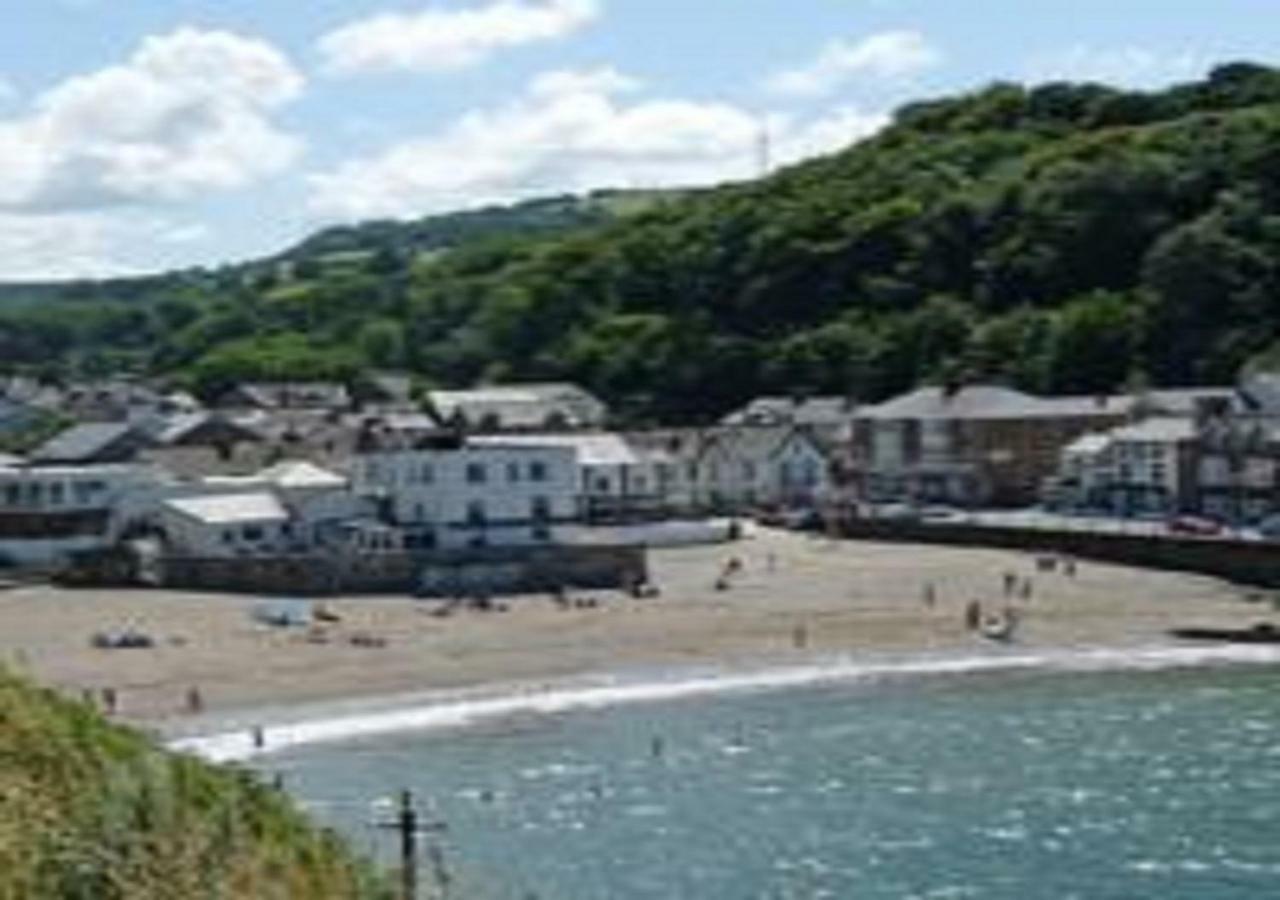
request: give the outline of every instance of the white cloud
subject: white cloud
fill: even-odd
[[[579,30],[596,19],[600,11],[598,0],[499,0],[482,7],[466,9],[429,8],[418,13],[386,13],[352,22],[324,35],[318,44],[330,71],[340,73],[391,71],[435,72],[460,69],[479,64],[499,50],[560,38]]]
[[[470,112],[437,133],[408,140],[375,157],[350,161],[331,171],[311,176],[313,210],[322,216],[343,219],[411,216],[565,192],[579,192],[606,187],[645,187],[701,185],[748,177],[757,173],[760,135],[767,122],[778,162],[787,162],[847,145],[883,126],[885,118],[846,110],[818,120],[798,121],[786,115],[763,116],[730,104],[679,99],[636,99],[625,103],[621,95],[638,89],[638,84],[609,68],[592,72],[557,72],[538,77],[525,95],[500,108]]]
[[[182,222],[137,211],[90,212],[23,214],[0,213],[0,278],[6,281],[18,281],[105,277],[138,274],[176,263],[209,234],[199,223]]]
[[[773,93],[792,96],[825,96],[837,90],[853,79],[864,76],[880,79],[902,78],[932,67],[941,62],[943,54],[920,33],[911,31],[890,31],[872,35],[858,42],[840,40],[832,41],[825,45],[814,60],[804,65],[780,71],[770,76],[764,84]]]
[[[1108,49],[1077,45],[1066,50],[1038,58],[1029,64],[1029,76],[1036,81],[1063,81],[1094,82],[1130,88],[1151,88],[1196,78],[1207,71],[1211,64],[1208,58],[1197,53],[1184,51],[1163,53],[1135,46]]]
[[[269,114],[301,93],[303,78],[280,52],[265,42],[225,32],[182,29],[166,35],[147,38],[127,62],[68,80],[36,97],[28,115],[0,120],[0,209],[36,211],[85,210],[123,203],[181,200],[208,191],[240,188],[285,168],[299,156],[301,143],[272,124]]]

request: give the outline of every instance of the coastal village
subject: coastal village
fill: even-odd
[[[14,377],[0,387],[0,437],[45,418],[67,423],[24,456],[0,456],[0,562],[9,567],[55,571],[81,569],[83,577],[171,586],[270,592],[283,584],[314,593],[387,589],[428,593],[529,588],[531,579],[616,585],[644,582],[643,560],[617,551],[657,543],[724,538],[738,518],[815,529],[858,518],[946,521],[981,511],[1038,508],[1048,514],[1156,522],[1174,531],[1266,537],[1279,529],[1280,495],[1280,379],[1260,375],[1233,386],[1088,397],[1038,397],[996,385],[932,386],[869,406],[841,397],[759,398],[710,427],[614,432],[606,405],[572,384],[522,384],[415,393],[404,374],[370,378],[358,393],[337,383],[241,384],[206,406],[187,394],[128,380],[57,386]]]

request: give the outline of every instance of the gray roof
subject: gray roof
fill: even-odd
[[[1115,442],[1142,443],[1173,443],[1193,440],[1197,435],[1197,429],[1194,422],[1190,418],[1170,417],[1158,417],[1112,430],[1109,435]]]
[[[31,462],[39,464],[106,462],[119,462],[131,459],[145,442],[143,436],[127,423],[90,423],[74,426],[58,434],[35,450],[31,456]]]
[[[1113,417],[1123,415],[1129,406],[1105,397],[1038,397],[1002,386],[974,385],[954,390],[937,387],[924,387],[877,405],[859,409],[855,418],[887,421],[925,419],[951,419],[996,420],[1053,417]]]
[[[567,427],[586,427],[602,424],[607,415],[607,409],[601,401],[577,385],[566,383],[535,383],[490,386],[461,391],[435,390],[428,393],[429,405],[444,422],[461,415],[471,426],[483,426],[486,419],[494,419],[498,428],[538,429],[548,426],[552,418],[562,419]]]
[[[858,406],[851,398],[840,396],[819,396],[806,398],[778,397],[761,397],[752,401],[745,407],[725,417],[721,423],[732,426],[745,425],[802,424],[819,426],[839,425],[851,421]]]

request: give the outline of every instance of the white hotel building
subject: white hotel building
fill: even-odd
[[[416,547],[450,549],[491,546],[528,546],[554,541],[556,526],[574,521],[577,516],[578,460],[573,447],[532,445],[513,439],[487,438],[480,442],[437,441],[410,448],[367,449],[354,464],[352,490],[380,504],[380,516],[409,533]]]

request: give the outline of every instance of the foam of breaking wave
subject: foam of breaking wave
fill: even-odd
[[[553,715],[567,712],[656,703],[743,692],[784,690],[830,684],[905,678],[1037,670],[1069,672],[1154,670],[1215,665],[1280,663],[1280,647],[1237,645],[1062,650],[870,661],[835,659],[809,665],[676,676],[649,681],[610,679],[606,681],[521,688],[506,693],[471,699],[436,700],[369,712],[272,725],[263,730],[264,746],[256,747],[251,729],[174,740],[169,747],[217,762],[242,761],[303,746],[332,743],[405,732],[465,728],[519,715]]]

